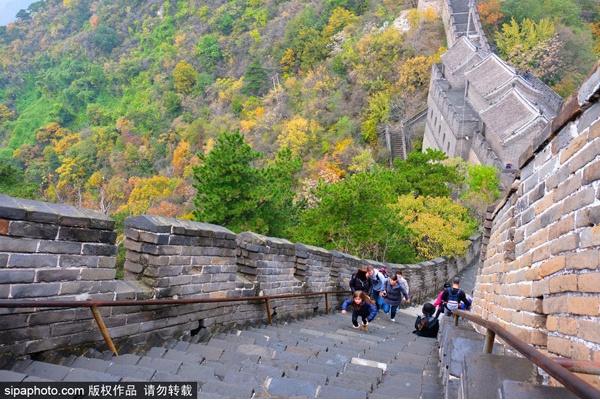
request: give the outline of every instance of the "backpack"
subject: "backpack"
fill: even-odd
[[[459,300],[461,292],[460,288],[454,295],[452,288],[447,288],[448,294],[448,299],[446,305],[447,310],[448,310],[450,314],[451,312],[457,310],[459,307]]]
[[[386,267],[381,267],[377,270],[379,270],[379,272],[381,272],[384,277],[387,278],[389,277],[388,271],[387,271]]]
[[[423,317],[418,315],[415,325],[415,329],[414,334],[415,332],[418,336],[427,337],[437,337],[439,329],[439,323],[438,319],[432,316],[427,316]]]
[[[355,273],[351,275],[351,278],[349,284],[351,290],[358,290],[365,291],[368,295],[369,289],[368,284],[369,283],[362,280],[356,276],[357,274]]]

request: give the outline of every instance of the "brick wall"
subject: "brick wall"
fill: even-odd
[[[537,147],[531,146],[522,161],[520,180],[515,181],[509,194],[489,216],[486,222],[489,238],[484,238],[485,254],[482,269],[476,283],[474,311],[484,317],[500,323],[527,342],[537,346],[554,355],[580,360],[600,361],[600,226],[600,114],[600,69],[596,69],[577,94],[567,102],[558,116],[546,129],[546,141]],[[600,386],[599,377],[583,376],[587,380]]]
[[[296,293],[348,289],[349,276],[361,266],[371,265],[404,270],[415,302],[422,302],[434,296],[443,283],[477,258],[481,238],[473,236],[468,255],[458,259],[440,259],[413,265],[389,265],[370,260],[363,260],[346,254],[246,232],[238,234],[216,225],[152,216],[130,217],[125,222],[125,280],[115,280],[116,240],[113,221],[96,212],[60,205],[16,199],[0,195],[0,299],[17,300],[103,300],[198,297],[217,298]],[[175,306],[140,306],[100,308],[104,319],[118,345],[145,343],[148,339],[173,337],[200,328],[215,330],[266,320],[264,303],[229,302]],[[0,362],[20,355],[85,345],[103,341],[88,309],[0,309]],[[306,299],[276,300],[270,304],[276,319],[312,314],[324,310],[323,297]],[[329,302],[335,306],[343,300],[341,296]]]

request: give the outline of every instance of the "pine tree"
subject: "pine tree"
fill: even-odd
[[[267,72],[262,66],[259,60],[256,57],[248,67],[245,73],[244,78],[244,83],[243,92],[248,95],[261,96],[265,94],[267,90]]]

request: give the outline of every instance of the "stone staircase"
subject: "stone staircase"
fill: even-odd
[[[570,392],[563,388],[542,385],[543,378],[540,374],[538,368],[527,359],[518,356],[502,345],[495,343],[492,354],[482,354],[484,338],[463,320],[459,320],[459,325],[455,326],[452,318],[442,317],[442,324],[438,337],[440,345],[439,354],[440,364],[440,376],[444,390],[444,398],[479,398],[483,399],[498,398],[510,399],[517,398],[578,398]]]
[[[381,313],[369,326],[369,331],[365,332],[352,328],[349,316],[337,313],[286,323],[215,335],[206,342],[196,343],[198,337],[189,337],[185,340],[168,340],[163,345],[117,356],[92,350],[81,356],[72,355],[47,362],[29,359],[16,361],[9,369],[0,371],[0,381],[101,381],[105,382],[130,381],[198,381],[198,398],[442,398],[443,392],[438,377],[438,348],[436,339],[421,338],[411,334],[415,316],[398,312],[395,323],[388,320],[389,316]]]

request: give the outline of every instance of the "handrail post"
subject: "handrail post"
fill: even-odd
[[[272,323],[272,319],[271,315],[269,301],[269,297],[265,298],[265,304],[267,315],[268,324],[271,325]]]
[[[455,326],[458,326],[459,321],[459,317],[458,314],[454,313],[453,315],[454,319],[454,322]]]
[[[109,332],[104,322],[100,313],[95,305],[91,305],[90,309],[98,326],[106,344],[111,351],[115,356],[119,356],[117,350],[113,342]]]
[[[327,315],[329,312],[329,307],[328,294],[326,291],[325,296],[325,311]]]
[[[495,332],[489,328],[487,328],[486,332],[484,345],[483,352],[487,354],[491,354],[493,350],[493,347],[495,339]]]

